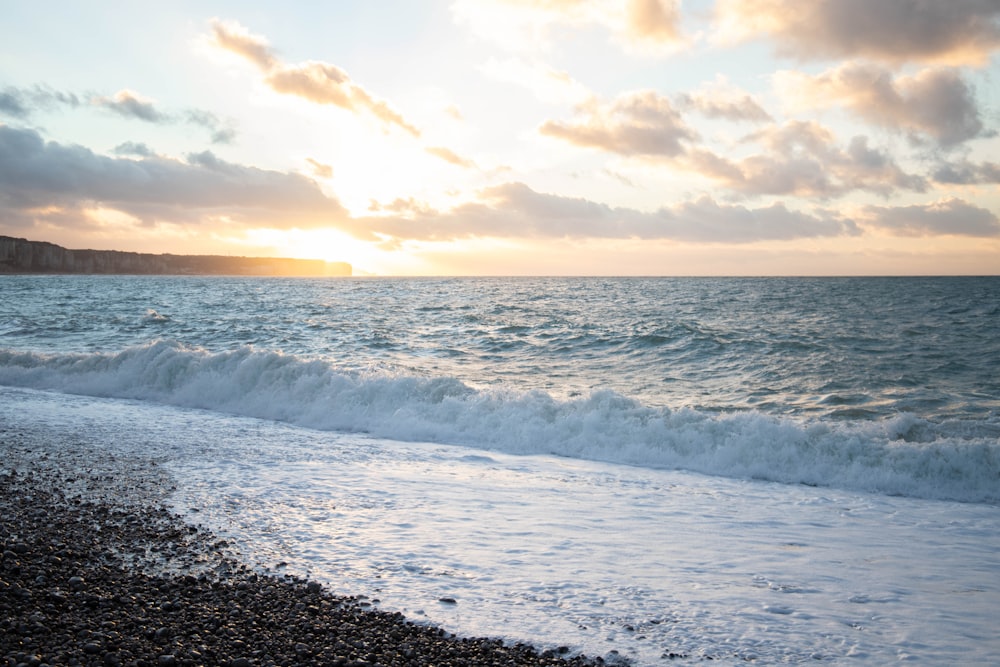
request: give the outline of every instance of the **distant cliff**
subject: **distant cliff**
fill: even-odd
[[[67,249],[54,244],[4,236],[0,236],[0,273],[132,274],[243,275],[260,276],[352,276],[352,267],[349,263],[284,258],[157,254],[139,253],[105,250],[79,250]]]

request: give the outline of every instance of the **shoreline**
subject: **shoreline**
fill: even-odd
[[[609,664],[599,657],[571,656],[567,648],[542,651],[525,644],[506,645],[500,639],[456,637],[440,628],[407,620],[402,614],[374,609],[362,598],[332,594],[318,583],[295,577],[259,573],[237,560],[227,543],[200,526],[187,524],[163,505],[172,483],[152,459],[141,460],[100,452],[79,441],[47,445],[0,427],[0,630],[0,666],[97,665],[140,667],[200,666],[331,665],[362,667],[381,665],[535,665],[580,667]]]

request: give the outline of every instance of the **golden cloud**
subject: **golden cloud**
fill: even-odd
[[[685,121],[669,99],[652,91],[638,91],[624,94],[606,105],[595,101],[580,106],[577,119],[570,121],[547,121],[539,128],[542,134],[583,147],[595,148],[627,156],[648,156],[671,157],[682,154],[686,151],[684,143],[698,140],[698,135]]]
[[[216,46],[245,58],[258,67],[265,75],[265,83],[275,92],[299,97],[318,104],[329,104],[357,113],[368,113],[386,125],[396,126],[415,136],[420,136],[420,131],[406,120],[386,102],[375,97],[361,86],[353,82],[348,74],[337,66],[327,63],[312,61],[299,64],[286,64],[277,58],[264,38],[250,34],[246,29],[237,24],[215,20],[212,24],[213,39]]]

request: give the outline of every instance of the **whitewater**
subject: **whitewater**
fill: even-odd
[[[156,461],[174,474],[171,502],[190,521],[212,527],[261,570],[304,575],[458,634],[498,636],[644,666],[700,660],[877,664],[903,660],[989,664],[1000,661],[995,625],[1000,599],[1000,284],[1000,278],[829,279],[289,279],[7,276],[0,279],[0,421],[45,447],[70,439]]]

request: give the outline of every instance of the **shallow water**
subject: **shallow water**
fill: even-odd
[[[113,451],[155,456],[175,477],[174,506],[192,521],[215,528],[260,569],[317,578],[336,592],[367,595],[376,606],[435,623],[459,634],[496,636],[605,657],[627,657],[638,665],[675,664],[679,653],[692,663],[708,657],[727,663],[814,662],[880,664],[911,658],[931,664],[991,664],[1000,656],[994,621],[1000,611],[1000,509],[996,505],[926,500],[716,477],[539,455],[520,456],[438,444],[403,442],[327,432],[203,411],[16,389],[0,389],[0,420],[53,439],[86,439]]]

